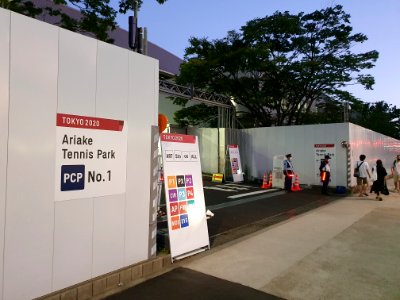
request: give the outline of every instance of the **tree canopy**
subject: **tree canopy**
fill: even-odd
[[[185,53],[185,61],[181,67],[181,72],[177,80],[179,84],[190,84],[208,91],[230,96],[236,103],[245,107],[254,126],[261,126],[303,124],[319,103],[329,101],[334,103],[346,101],[355,102],[356,98],[344,88],[349,85],[359,84],[371,90],[375,79],[364,71],[373,68],[378,56],[377,50],[359,53],[352,52],[352,47],[366,41],[367,37],[360,33],[352,33],[353,29],[350,24],[350,15],[344,12],[342,6],[338,5],[309,13],[290,14],[289,12],[276,12],[271,16],[251,20],[238,31],[230,31],[225,38],[210,41],[206,38],[191,38]]]
[[[400,109],[395,106],[388,104],[383,101],[379,101],[375,103],[364,103],[359,101],[352,104],[352,113],[350,116],[350,120],[354,123],[377,132],[390,136],[397,139],[400,139]]]
[[[124,14],[133,9],[133,5],[134,1],[130,0],[120,0],[117,9],[110,4],[110,0],[51,0],[55,5],[49,5],[45,7],[37,7],[34,2],[22,0],[0,0],[0,7],[8,9],[31,17],[35,17],[46,11],[51,15],[59,18],[58,26],[72,31],[92,34],[98,39],[106,42],[113,43],[113,40],[109,38],[109,32],[115,29],[117,24],[115,20],[118,12]],[[62,9],[62,6],[69,6],[75,8],[80,11],[81,15],[80,19],[75,18]],[[161,4],[165,3],[168,0],[154,0]],[[143,0],[136,0],[139,8],[142,4]]]

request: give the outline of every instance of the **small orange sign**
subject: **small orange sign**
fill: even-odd
[[[168,176],[167,178],[168,182],[168,186],[169,190],[171,188],[175,188],[177,185],[176,181],[176,177],[174,176]]]
[[[219,173],[214,173],[212,177],[212,182],[220,182],[220,184],[223,180],[223,174]]]

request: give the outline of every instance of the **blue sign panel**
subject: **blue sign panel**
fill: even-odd
[[[85,165],[62,165],[61,168],[61,191],[82,190],[84,189],[85,183]]]

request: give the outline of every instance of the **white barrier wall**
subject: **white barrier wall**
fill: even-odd
[[[346,164],[347,158],[346,149],[340,146],[342,141],[348,141],[349,137],[348,123],[333,124],[307,125],[273,127],[250,129],[243,130],[242,143],[243,162],[244,168],[248,168],[250,177],[263,178],[264,172],[272,170],[273,157],[276,155],[284,155],[290,153],[293,155],[293,161],[295,172],[299,174],[300,184],[319,184],[315,174],[315,144],[335,144],[335,169],[332,173],[331,186],[340,185],[347,186],[347,173]]]
[[[377,158],[382,159],[388,172],[396,154],[400,153],[400,141],[350,123],[338,123],[334,124],[325,124],[260,128],[243,130],[240,145],[243,150],[242,159],[244,169],[248,168],[251,177],[262,178],[264,172],[272,170],[273,156],[292,153],[295,170],[299,175],[300,183],[316,185],[321,184],[315,174],[315,144],[334,144],[335,160],[333,164],[332,179],[330,186],[348,186],[347,181],[349,175],[351,180],[351,185],[355,185],[356,181],[352,174],[352,169],[360,154],[365,154],[370,165],[375,165]],[[350,152],[347,158],[347,148],[342,146],[342,142],[348,142],[350,146]]]
[[[8,129],[9,89],[9,48],[10,34],[9,29],[10,19],[10,15],[7,11],[0,9],[0,293],[0,299],[2,299],[3,283],[3,266],[4,244],[5,220],[6,189],[7,177],[6,169],[7,163],[7,151]]]
[[[0,9],[0,217],[0,260],[0,300],[31,299],[89,279],[114,270],[148,259],[150,183],[150,169],[151,125],[157,125],[158,105],[158,62],[153,59],[5,10]],[[56,113],[70,114],[124,120],[128,126],[128,147],[126,181],[126,194],[54,202],[55,179],[56,129]]]
[[[388,173],[390,173],[391,167],[396,155],[400,154],[400,141],[383,135],[368,129],[358,126],[354,124],[350,124],[350,132],[351,166],[352,171],[361,154],[366,155],[366,160],[372,169],[375,165],[377,159],[381,159]],[[356,178],[352,177],[352,185],[356,185]]]
[[[225,138],[225,129],[220,129],[220,135],[217,128],[188,128],[188,134],[198,136],[199,145],[199,149],[201,156],[201,164],[202,172],[207,173],[218,173],[218,152],[224,154]],[[224,171],[220,168],[220,172]]]
[[[314,174],[317,168],[316,161],[316,144],[322,145],[327,144],[333,145],[332,150],[336,156],[332,163],[332,179],[330,186],[342,185],[347,187],[349,178],[351,185],[355,185],[356,181],[352,174],[352,169],[360,154],[365,154],[370,165],[374,165],[378,158],[383,160],[388,172],[396,154],[400,152],[400,142],[394,139],[350,123],[338,123],[336,124],[327,124],[292,126],[273,127],[238,130],[237,144],[239,144],[243,168],[248,178],[262,178],[264,173],[273,170],[273,156],[278,155],[284,155],[290,152],[293,156],[293,162],[301,184],[320,185],[319,177]],[[203,172],[216,173],[218,169],[217,158],[218,140],[217,129],[204,128],[202,129],[190,129],[191,133],[199,136],[200,149]],[[226,129],[220,129],[220,140],[219,144],[220,154],[220,161],[225,159],[226,140]],[[342,146],[342,142],[348,142],[350,146],[350,152]],[[223,173],[223,163],[219,170]]]

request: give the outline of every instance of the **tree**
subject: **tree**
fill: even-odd
[[[400,140],[400,109],[383,101],[381,101],[374,103],[364,103],[360,101],[353,104],[352,107],[351,122],[380,133]]]
[[[53,16],[58,16],[60,20],[58,25],[63,28],[76,32],[87,33],[91,33],[98,39],[109,43],[113,43],[113,40],[109,38],[108,33],[116,28],[116,24],[115,20],[117,13],[117,11],[109,5],[110,0],[52,0],[55,4],[67,6],[67,4],[79,10],[82,16],[80,19],[76,19],[58,6],[46,7],[45,9]]]
[[[379,101],[374,103],[366,103],[359,100],[349,103],[349,121],[353,123],[388,136],[398,139],[400,139],[400,109],[383,101]],[[335,101],[327,100],[318,104],[318,111],[310,113],[306,115],[304,124],[329,123],[343,122],[343,103]]]
[[[231,96],[235,102],[246,107],[255,120],[255,126],[302,124],[307,116],[321,99],[328,99],[334,102],[355,101],[355,97],[342,89],[348,85],[360,84],[367,89],[372,89],[374,78],[368,74],[363,74],[364,70],[372,69],[378,57],[378,51],[371,51],[357,54],[351,52],[351,47],[368,39],[361,33],[353,34],[349,15],[344,12],[342,6],[338,5],[306,14],[302,13],[295,15],[285,12],[277,12],[272,15],[250,21],[237,32],[231,30],[225,38],[211,41],[205,38],[191,38],[185,53],[185,61],[181,67],[181,72],[177,80],[179,84],[190,84],[209,91]]]
[[[34,2],[22,0],[0,0],[0,7],[2,7],[31,17],[35,17],[41,14],[45,9],[51,16],[55,16],[59,18],[58,26],[72,31],[84,33],[91,33],[98,39],[106,42],[113,43],[113,40],[109,38],[108,33],[116,28],[116,23],[115,19],[117,15],[117,11],[110,4],[110,0],[53,0],[54,5],[49,5],[42,8],[35,5]],[[120,0],[118,7],[119,13],[126,13],[133,8],[133,0]],[[79,10],[81,14],[81,18],[77,19],[70,15],[67,11],[61,8],[68,5]],[[155,0],[159,3],[162,4],[168,0]],[[137,0],[138,6],[142,5],[142,0]]]
[[[143,0],[120,0],[119,3],[119,12],[124,14],[128,12],[129,10],[133,10],[134,8],[134,2],[136,2],[138,6],[138,8],[140,8],[143,2]],[[163,4],[168,1],[166,0],[155,0],[160,4]]]
[[[217,120],[218,108],[215,106],[208,106],[204,104],[201,104],[192,106],[185,107],[177,112],[176,111],[174,119],[180,127],[186,127],[190,125],[202,127],[217,127],[218,119]]]
[[[35,6],[32,1],[27,1],[7,0],[0,0],[0,7],[14,11],[18,13],[32,17],[34,17],[42,12],[42,9],[35,7]]]

